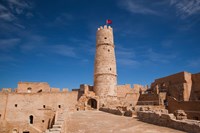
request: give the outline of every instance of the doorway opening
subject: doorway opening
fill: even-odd
[[[91,107],[93,109],[97,109],[97,101],[95,99],[91,98],[90,100],[89,98],[87,105],[88,103],[89,107]]]
[[[18,133],[17,130],[18,129],[13,129],[12,133]]]
[[[33,124],[33,116],[31,114],[29,117],[30,124]]]
[[[28,131],[23,131],[23,133],[31,133]]]

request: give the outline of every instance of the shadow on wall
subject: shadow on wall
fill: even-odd
[[[190,119],[200,120],[200,101],[177,101],[175,98],[171,97],[168,96],[167,98],[168,104],[168,108],[167,108],[169,111],[169,113],[173,113],[177,110],[184,110],[187,115],[187,118]]]

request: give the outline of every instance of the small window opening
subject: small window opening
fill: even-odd
[[[132,106],[132,104],[129,105]]]
[[[108,52],[110,52],[110,49],[108,49]]]
[[[31,114],[29,117],[30,124],[33,124],[33,116]]]
[[[44,106],[43,104],[43,108],[46,108],[45,104]]]
[[[44,123],[44,120],[42,120],[42,123]]]
[[[113,69],[110,68],[109,70],[111,71]]]
[[[16,107],[19,105],[15,104],[15,108]]]
[[[58,108],[61,108],[61,105],[58,105]]]
[[[104,39],[107,39],[107,37],[104,37]]]
[[[1,115],[0,113],[0,117],[1,119]]]
[[[23,131],[23,133],[29,133],[29,131]]]
[[[28,93],[31,93],[32,89],[31,87],[28,87],[27,90]]]

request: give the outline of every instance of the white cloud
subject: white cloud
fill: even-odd
[[[0,4],[0,20],[9,21],[13,21],[15,18],[15,16],[4,6]]]
[[[162,53],[156,52],[151,48],[150,48],[147,50],[146,51],[143,56],[147,59],[147,61],[153,62],[164,63],[169,63],[170,61],[171,60],[177,57],[176,56],[175,54]]]
[[[117,63],[121,64],[120,65],[134,67],[138,67],[140,64],[141,63],[133,59],[130,59],[126,58],[128,59],[124,58],[119,58],[118,60],[117,58]]]
[[[133,50],[131,49],[125,48],[119,45],[117,45],[116,48],[116,53],[118,57],[125,58],[131,58],[135,57],[135,54]]]
[[[165,40],[161,43],[162,47],[167,48],[171,48],[174,42],[171,40]]]
[[[185,18],[189,17],[190,16],[195,14],[199,14],[200,12],[200,0],[170,0],[170,5],[171,5],[175,7],[177,11],[176,10],[177,15],[184,19]]]
[[[187,66],[195,68],[199,67],[200,69],[200,58],[199,58],[195,60],[190,60],[188,61],[188,65]]]
[[[128,11],[132,13],[145,14],[158,15],[160,14],[156,11],[147,6],[143,3],[144,1],[143,2],[138,0],[121,0],[119,3],[120,6]]]
[[[5,6],[1,4],[0,5],[0,19],[5,21],[9,21],[10,22],[15,20],[19,17],[16,15],[26,15],[28,19],[29,18],[33,16],[33,14],[29,11],[28,13],[26,12],[32,8],[32,4],[31,3],[24,0],[7,0],[9,1],[5,1],[7,2],[4,4],[9,6]]]
[[[4,6],[0,4],[0,11],[4,11],[8,9]]]
[[[13,24],[21,29],[25,29],[26,27],[25,26],[18,23],[15,23]]]
[[[31,3],[27,1],[21,0],[8,0],[8,2],[10,9],[14,12],[18,14],[22,14],[23,13],[25,9],[31,9],[32,7]]]
[[[6,21],[12,21],[16,19],[14,15],[9,12],[3,12],[5,13],[0,13],[0,19]]]
[[[59,55],[70,57],[77,57],[77,55],[75,49],[75,48],[65,45],[54,45],[53,46],[49,46],[45,47],[47,48],[49,52],[55,53]]]
[[[23,43],[20,47],[21,48],[21,52],[28,53],[26,52],[37,53],[35,54],[40,55],[42,53],[43,55],[54,54],[60,55],[63,56],[71,57],[76,58],[78,56],[77,53],[76,49],[77,48],[73,47],[63,44],[59,44],[49,45],[48,42],[47,42],[45,37],[37,35],[28,35],[25,39],[24,45]]]
[[[11,39],[0,39],[0,50],[7,51],[12,48],[16,46],[20,41],[20,39],[18,38],[13,38]]]
[[[0,54],[0,62],[5,62],[16,61],[16,59],[9,55]]]
[[[134,59],[135,55],[135,52],[131,49],[125,48],[119,45],[117,45],[116,49],[116,53],[117,63],[120,65],[124,66],[137,67],[140,65],[140,62],[139,62]]]

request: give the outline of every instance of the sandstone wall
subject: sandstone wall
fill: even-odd
[[[159,91],[163,92],[164,91],[168,93],[168,95],[169,95],[179,100],[184,101],[189,101],[190,97],[190,95],[192,87],[192,77],[191,73],[185,72],[179,72],[181,73],[174,74],[163,78],[157,79],[156,79],[154,83],[151,84],[151,88],[154,89],[155,89],[157,85],[159,89]]]
[[[189,119],[181,120],[176,120],[174,115],[172,114],[162,113],[158,112],[146,111],[139,111],[137,114],[139,119],[142,121],[147,122],[153,124],[159,125],[160,126],[164,126],[176,129],[185,131],[191,133],[199,133],[200,131],[200,123],[198,121],[188,120]]]
[[[196,119],[200,120],[200,101],[178,101],[175,99],[171,97],[169,97],[167,98],[168,102],[168,107],[169,113],[174,113],[174,111],[182,109],[180,110],[184,110],[187,115],[187,118],[190,119],[194,119],[198,120]]]
[[[8,98],[8,93],[4,93],[0,92],[0,120],[6,119],[5,118],[6,112],[5,114],[6,110],[7,102],[6,102]]]
[[[50,87],[48,83],[44,82],[19,82],[18,84],[17,93],[30,93],[45,92],[50,92]]]
[[[159,95],[157,94],[141,94],[139,97],[137,105],[159,105]]]
[[[24,129],[25,131],[25,127],[30,126],[30,128],[37,129],[43,131],[48,127],[50,123],[53,119],[56,110],[61,109],[65,110],[66,111],[72,111],[76,109],[75,106],[77,102],[77,100],[78,92],[74,91],[76,92],[67,92],[69,93],[63,92],[58,92],[52,93],[54,92],[48,93],[15,93],[1,94],[0,96],[5,100],[1,100],[0,103],[1,107],[0,110],[3,116],[5,115],[4,120],[2,117],[2,121],[6,121],[11,124],[9,125],[14,125],[16,126],[12,126],[11,130],[15,129],[14,128],[18,130],[18,131]],[[33,116],[33,124],[29,124],[30,122],[30,116]],[[22,126],[25,125],[24,127]]]
[[[198,74],[193,74],[192,77],[192,84],[193,82],[192,87],[192,93],[190,99],[191,100],[200,100],[200,73],[196,73]]]
[[[134,84],[134,86],[132,89],[130,84],[126,84],[124,85],[118,85],[117,88],[117,96],[120,101],[124,102],[124,105],[128,106],[127,107],[131,106],[129,107],[134,107],[136,105],[140,94],[139,93],[139,89],[143,88],[141,89],[145,88],[144,87],[140,85]]]
[[[117,97],[125,97],[127,93],[133,92],[132,91],[132,89],[130,84],[125,84],[127,85],[117,85]]]

